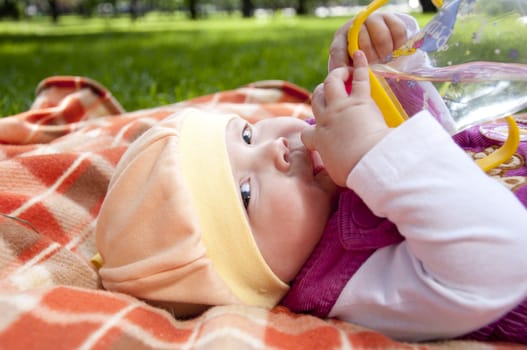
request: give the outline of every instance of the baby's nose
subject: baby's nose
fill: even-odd
[[[290,156],[289,148],[289,144],[287,138],[281,137],[273,141],[270,145],[270,151],[272,155],[275,165],[279,170],[284,171],[288,170],[290,166],[290,161],[289,154]]]

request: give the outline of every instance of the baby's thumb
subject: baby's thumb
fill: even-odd
[[[367,98],[371,95],[370,88],[369,74],[368,63],[366,57],[362,51],[359,50],[353,53],[354,67],[353,78],[352,83],[353,89],[351,92],[351,96],[358,98]]]
[[[315,126],[308,126],[302,131],[301,136],[301,140],[305,147],[309,150],[314,150],[315,148],[314,140],[315,134]]]

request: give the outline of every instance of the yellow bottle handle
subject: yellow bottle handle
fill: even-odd
[[[433,5],[437,8],[441,8],[443,5],[443,1],[441,0],[432,0]]]
[[[371,92],[372,97],[382,112],[386,122],[389,127],[395,127],[401,124],[408,116],[393,93],[388,85],[382,77],[378,77],[369,69]],[[511,158],[518,148],[520,140],[520,131],[513,117],[509,116],[506,119],[508,126],[508,138],[501,147],[492,153],[485,157],[476,161],[480,168],[486,172],[498,166]],[[387,2],[389,0],[374,0],[363,10],[356,16],[348,32],[348,52],[351,58],[355,51],[359,49],[358,44],[359,31],[363,23],[369,15]],[[442,0],[433,0],[434,5],[439,8],[443,4]]]
[[[490,154],[483,158],[476,160],[476,163],[486,172],[498,166],[511,158],[516,151],[520,143],[520,131],[518,126],[515,120],[511,115],[505,118],[507,122],[508,126],[508,136],[506,141],[502,145],[502,146]]]
[[[390,98],[391,89],[389,87],[383,80],[382,84],[380,79],[385,80],[381,77],[377,78],[369,68],[369,72],[371,91],[371,96],[383,114],[385,121],[389,127],[395,127],[401,124],[404,120],[408,118],[404,110],[396,98]],[[356,16],[348,32],[348,52],[351,58],[353,53],[359,49],[358,44],[359,31],[366,18],[374,11],[386,3],[389,0],[374,0],[363,10]]]

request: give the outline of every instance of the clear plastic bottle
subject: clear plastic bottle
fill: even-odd
[[[386,81],[399,102],[409,116],[424,108],[429,110],[452,135],[472,126],[480,124],[516,113],[527,108],[527,4],[527,0],[452,0],[445,3],[440,12],[419,32],[414,36],[401,48],[395,51],[381,64],[372,65],[371,68],[375,75]]]

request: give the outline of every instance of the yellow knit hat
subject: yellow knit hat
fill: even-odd
[[[233,178],[225,142],[227,122],[238,116],[214,114],[193,109],[189,109],[165,119],[147,131],[132,144],[122,157],[111,180],[108,192],[100,211],[96,227],[96,245],[104,263],[99,271],[105,289],[126,293],[169,308],[178,316],[185,316],[202,306],[236,304],[270,307],[276,305],[289,288],[273,273],[261,254],[252,235],[236,184]]]

